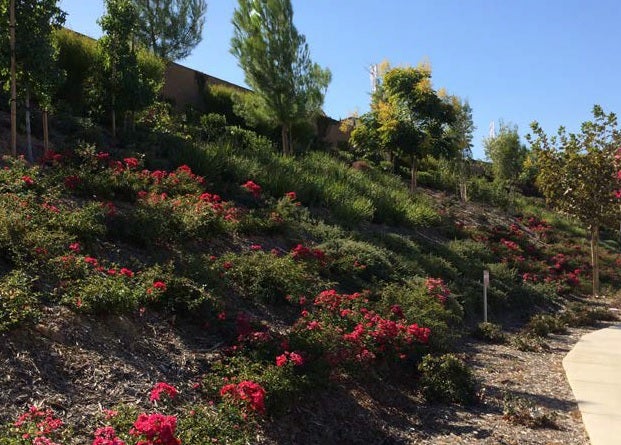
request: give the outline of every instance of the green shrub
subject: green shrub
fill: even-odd
[[[32,287],[33,279],[24,272],[20,270],[14,270],[0,279],[0,333],[13,328],[28,320],[33,319],[38,313],[38,296]]]
[[[279,256],[261,251],[240,254],[226,254],[213,266],[222,270],[224,275],[223,282],[244,297],[274,304],[285,302],[288,295],[298,298],[303,295],[313,294],[321,287],[321,283],[309,271],[304,261],[297,261],[290,255]]]
[[[83,279],[73,283],[63,298],[63,302],[75,308],[85,312],[101,314],[116,313],[127,313],[137,309],[141,303],[145,300],[145,292],[143,288],[129,282],[122,276],[115,276],[113,277],[96,274],[92,274]]]
[[[465,404],[471,404],[476,402],[476,382],[473,373],[465,362],[453,354],[446,354],[439,356],[428,355],[424,357],[418,368],[421,373],[420,384],[421,389],[428,402],[441,402]]]
[[[84,100],[86,83],[92,69],[95,64],[97,56],[97,49],[95,40],[80,35],[68,29],[64,28],[54,32],[54,39],[59,51],[59,65],[65,73],[65,79],[58,91],[57,98],[69,105],[73,114],[80,115],[84,114],[87,110],[87,106]]]
[[[502,331],[502,325],[496,324],[489,322],[482,322],[477,324],[476,328],[472,331],[471,335],[475,338],[491,343],[504,343],[506,340],[506,335]]]
[[[518,333],[510,338],[511,345],[521,351],[530,352],[541,352],[548,351],[550,348],[548,344],[547,344],[542,337],[528,333]]]
[[[472,200],[486,203],[496,205],[505,209],[510,204],[511,199],[504,187],[494,182],[490,182],[484,178],[476,177],[470,179],[467,184],[468,188],[468,195]]]
[[[321,244],[317,247],[324,251],[329,260],[328,268],[329,276],[340,280],[345,284],[353,288],[360,288],[382,281],[387,281],[392,278],[394,271],[392,256],[390,252],[382,248],[366,242],[347,239],[334,239]]]
[[[520,309],[531,308],[535,306],[544,306],[557,301],[558,299],[558,292],[556,284],[552,282],[550,283],[540,282],[536,283],[530,282],[524,282],[519,286],[515,286],[513,289],[509,291],[509,302],[512,307]]]
[[[493,262],[493,255],[488,247],[484,244],[471,239],[465,239],[463,240],[457,240],[449,242],[447,246],[454,264],[461,273],[472,279],[481,280],[486,267],[485,264]]]
[[[214,113],[210,113],[200,117],[201,139],[207,142],[220,140],[226,134],[226,116]]]
[[[463,319],[463,310],[453,296],[449,296],[444,303],[434,296],[430,295],[423,280],[418,279],[402,284],[390,284],[383,288],[380,295],[382,304],[387,308],[396,304],[401,307],[406,318],[412,322],[430,328],[429,346],[435,351],[444,351],[448,350],[456,338]]]
[[[576,327],[585,326],[596,326],[601,321],[614,321],[619,320],[617,316],[607,308],[595,307],[589,305],[585,303],[577,302],[573,302],[568,304],[565,311],[561,315],[562,320],[570,326]]]
[[[534,314],[525,327],[526,331],[537,336],[546,337],[551,333],[560,334],[567,334],[567,326],[565,321],[559,316],[547,314]]]

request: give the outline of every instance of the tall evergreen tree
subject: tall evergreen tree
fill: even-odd
[[[324,95],[331,78],[330,70],[322,68],[311,60],[309,48],[304,35],[299,33],[293,23],[293,10],[290,0],[240,0],[233,17],[234,33],[231,43],[231,53],[237,57],[239,66],[244,70],[246,82],[259,96],[264,107],[273,121],[281,127],[283,153],[289,155],[293,153],[291,128],[296,123],[307,119],[314,113],[319,112],[324,100]]]
[[[201,42],[207,4],[205,0],[133,0],[138,16],[138,26],[136,35],[140,42],[160,57],[169,61],[173,61],[186,58],[197,45]]]

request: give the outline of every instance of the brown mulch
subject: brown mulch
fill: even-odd
[[[363,385],[350,381],[336,386],[337,390],[329,394],[320,393],[269,427],[271,436],[261,442],[268,444],[426,444],[553,445],[585,445],[589,442],[581,420],[581,416],[562,367],[562,359],[587,329],[572,329],[568,335],[552,335],[545,341],[550,348],[545,352],[523,352],[508,344],[488,344],[472,340],[462,345],[462,355],[472,366],[480,384],[481,403],[468,407],[453,405],[428,405],[403,378],[399,384],[385,382]],[[511,399],[525,401],[533,408],[522,420],[550,419],[544,427],[527,426],[505,417],[504,409]]]
[[[546,341],[550,348],[545,352],[522,352],[509,344],[495,345],[468,340],[461,347],[461,354],[472,366],[480,383],[481,403],[470,407],[426,404],[415,388],[412,373],[380,379],[370,378],[364,382],[345,378],[293,405],[291,409],[266,421],[255,442],[263,444],[441,444],[581,445],[589,443],[582,424],[580,414],[562,368],[562,359],[586,330],[572,329],[569,335],[552,335]],[[161,319],[151,313],[144,316],[111,316],[104,319],[92,319],[74,314],[66,309],[54,308],[48,311],[36,327],[0,334],[0,423],[14,420],[28,405],[36,403],[50,407],[77,432],[93,432],[93,420],[102,408],[110,408],[120,402],[137,404],[149,410],[148,393],[156,381],[166,381],[189,393],[192,383],[207,371],[220,345],[219,339],[197,329],[175,327],[170,319]],[[531,427],[508,420],[503,414],[508,398],[527,400],[533,407],[532,415],[552,419],[544,428]]]

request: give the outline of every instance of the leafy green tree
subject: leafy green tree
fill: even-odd
[[[548,137],[536,121],[531,126],[534,135],[527,138],[532,145],[538,169],[537,184],[547,201],[560,211],[576,218],[587,227],[590,233],[591,252],[593,271],[593,295],[599,295],[599,232],[602,227],[613,227],[619,220],[620,213],[619,202],[613,190],[619,189],[615,161],[617,150],[621,143],[621,134],[617,127],[617,117],[612,113],[606,114],[601,107],[596,105],[593,109],[594,120],[583,123],[580,134],[568,134],[562,126],[556,136]]]
[[[449,96],[447,99],[454,109],[454,114],[455,118],[448,131],[448,137],[454,145],[456,155],[455,164],[459,181],[459,187],[460,197],[462,201],[467,201],[467,182],[469,174],[469,169],[472,158],[472,146],[473,133],[476,128],[473,122],[472,113],[472,109],[467,100],[463,101],[455,96]]]
[[[190,55],[191,51],[201,42],[207,4],[205,0],[132,0],[138,14],[138,19],[136,36],[142,44],[158,56],[168,61],[173,61],[183,59]]]
[[[417,188],[417,172],[420,161],[427,156],[435,156],[452,157],[454,147],[446,136],[449,127],[455,120],[453,105],[444,100],[431,86],[431,70],[428,65],[422,64],[417,67],[399,67],[388,70],[383,76],[380,86],[372,104],[372,110],[379,124],[378,132],[382,145],[395,147],[400,158],[409,162],[411,175],[410,186],[411,192]]]
[[[162,62],[150,63],[141,62],[140,58],[145,59],[133,42],[133,36],[137,28],[138,14],[131,0],[106,0],[106,13],[98,20],[104,34],[98,43],[101,53],[101,59],[102,69],[95,73],[94,91],[90,92],[95,102],[99,102],[106,109],[110,111],[113,137],[117,135],[116,113],[125,114],[125,123],[128,124],[128,116],[152,103],[161,87],[161,77],[158,82],[157,73],[163,73],[163,66]]]
[[[15,3],[15,16],[16,20],[15,37],[15,53],[17,81],[26,112],[27,156],[32,163],[33,159],[31,136],[31,101],[35,97],[45,114],[50,107],[52,96],[62,77],[62,73],[56,68],[57,52],[52,35],[54,30],[60,28],[65,22],[65,13],[57,6],[58,0],[23,0]],[[0,57],[4,62],[9,60],[10,55],[6,49],[9,48],[7,34],[2,33],[1,38]],[[5,67],[9,67],[9,63],[2,63],[0,70],[3,80],[9,74]],[[9,0],[0,0],[0,9],[8,12]],[[47,136],[47,127],[43,131]]]
[[[527,152],[526,148],[520,141],[517,126],[508,125],[501,122],[498,135],[484,139],[484,148],[486,157],[492,161],[492,170],[496,181],[514,186],[522,171]]]
[[[246,83],[254,90],[261,102],[261,106],[272,121],[281,127],[282,146],[284,155],[292,155],[292,128],[294,124],[306,120],[315,113],[319,112],[323,103],[324,95],[331,78],[330,71],[322,68],[311,60],[309,48],[304,35],[299,33],[293,23],[293,10],[290,0],[239,0],[238,6],[233,15],[234,35],[231,42],[231,53],[237,57],[240,67],[244,70]]]

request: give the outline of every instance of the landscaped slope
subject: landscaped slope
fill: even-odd
[[[410,195],[398,177],[373,169],[356,170],[327,153],[314,152],[297,159],[277,156],[267,141],[240,130],[222,142],[203,145],[183,144],[171,153],[146,150],[147,157],[124,150],[110,152],[87,146],[52,154],[37,167],[7,157],[0,175],[0,247],[2,274],[0,289],[1,360],[7,389],[0,397],[0,422],[6,423],[0,443],[30,443],[37,435],[61,443],[179,443],[243,443],[256,441],[261,424],[266,428],[259,436],[270,437],[269,425],[294,406],[302,410],[308,393],[329,394],[350,383],[369,386],[396,378],[415,394],[418,377],[429,400],[435,389],[425,388],[425,354],[449,351],[465,324],[480,319],[483,269],[491,270],[490,315],[497,318],[508,311],[526,316],[536,309],[560,307],[563,299],[580,293],[590,271],[578,235],[542,219],[541,209],[520,204],[514,215],[477,204],[463,204],[433,192]],[[475,402],[474,385],[460,396],[460,402]],[[615,282],[614,270],[608,270],[609,285]],[[377,430],[372,439],[391,436]],[[614,265],[615,257],[608,253],[605,262]]]

